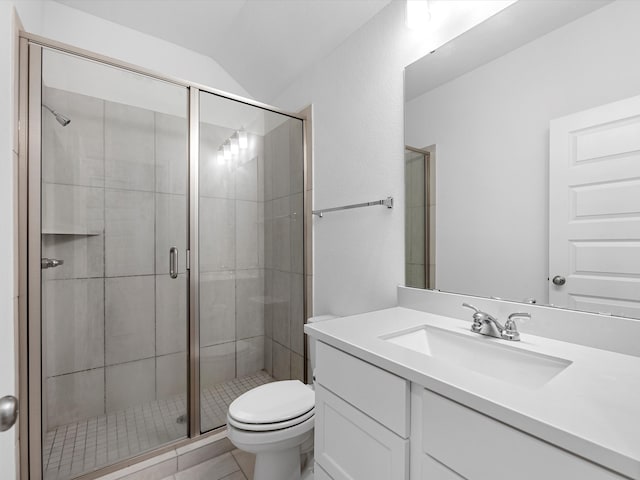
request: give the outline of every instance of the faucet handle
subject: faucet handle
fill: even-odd
[[[482,322],[482,315],[487,315],[482,312],[476,307],[466,302],[462,304],[463,307],[468,308],[474,311],[473,318],[473,325],[471,326],[471,330],[476,333],[479,333],[481,330],[483,325]]]
[[[517,312],[509,315],[508,319],[505,324],[505,327],[501,335],[503,339],[514,341],[520,341],[520,335],[517,329],[517,326],[514,318],[531,318],[531,315],[528,313],[521,313]]]
[[[462,302],[462,307],[468,308],[472,310],[476,313],[480,313],[480,310],[476,307],[472,305],[465,302],[463,304]]]

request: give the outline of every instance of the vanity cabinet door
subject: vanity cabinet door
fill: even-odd
[[[348,402],[403,438],[408,438],[410,431],[409,407],[410,403],[409,384],[407,380],[332,347],[322,342],[318,342],[316,356],[317,361],[316,376],[316,381],[332,392]]]
[[[538,480],[542,479],[623,480],[623,477],[556,447],[428,390],[424,390],[422,410],[422,448],[424,452],[467,480]]]
[[[351,405],[317,384],[316,393],[315,436],[315,460],[335,480],[409,480],[409,440],[403,439]]]

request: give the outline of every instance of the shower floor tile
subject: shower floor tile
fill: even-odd
[[[147,403],[116,412],[95,417],[79,422],[60,426],[46,433],[43,448],[44,480],[66,480],[136,455],[183,437],[187,435],[186,413],[187,409],[186,393],[169,398]],[[206,431],[226,424],[226,415],[229,404],[241,394],[255,387],[275,380],[267,373],[261,371],[251,375],[235,379],[203,389],[202,394],[202,428]]]

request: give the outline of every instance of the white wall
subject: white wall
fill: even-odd
[[[236,81],[213,59],[171,43],[134,30],[52,1],[42,1],[43,21],[39,30],[37,25],[30,25],[25,21],[25,29],[29,32],[104,55],[170,76],[202,84],[245,97],[249,96],[242,86]],[[23,2],[18,3],[18,12],[22,13],[22,6]]]
[[[640,94],[640,63],[636,61],[640,32],[637,27],[640,11],[639,2],[618,1],[602,8],[508,54],[411,101],[407,108],[407,143],[416,146],[436,145],[437,178],[436,287],[442,290],[519,300],[532,296],[546,304],[548,296],[548,132],[550,119],[635,95]]]
[[[314,314],[330,312],[343,315],[388,307],[396,303],[396,285],[404,283],[404,269],[403,70],[405,66],[469,28],[476,19],[452,17],[438,24],[438,28],[416,33],[405,28],[404,1],[394,1],[326,57],[317,63],[271,103],[291,111],[296,111],[313,102],[314,146],[314,209],[381,199],[392,195],[396,201],[394,210],[377,207],[327,214],[323,219],[314,218]]]
[[[5,266],[0,272],[0,357],[0,397],[7,395],[17,395],[16,377],[15,373],[16,363],[14,343],[15,321],[17,310],[17,287],[13,267],[15,259],[14,250],[14,196],[16,192],[14,187],[17,159],[17,145],[14,139],[14,115],[16,104],[14,100],[14,52],[15,44],[14,39],[13,8],[11,3],[2,1],[0,5],[0,184],[0,222],[2,233],[0,237],[0,263]],[[0,434],[0,463],[3,477],[14,478],[16,474],[17,430],[16,428]]]

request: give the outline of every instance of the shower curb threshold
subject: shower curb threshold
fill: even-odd
[[[147,480],[160,480],[231,451],[235,448],[227,438],[227,430],[219,432],[178,447],[172,450],[99,477],[95,480],[133,480],[141,477]]]

